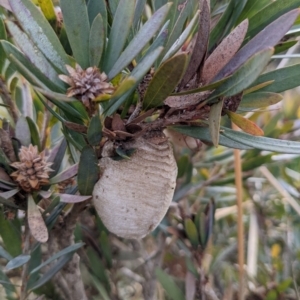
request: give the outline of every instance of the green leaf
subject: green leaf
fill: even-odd
[[[5,248],[9,253],[11,255],[14,257],[19,255],[22,253],[21,242],[21,236],[19,232],[17,230],[12,222],[4,218],[3,212],[0,212],[0,234],[2,238]]]
[[[215,104],[212,105],[210,109],[208,121],[209,123],[209,130],[213,144],[216,147],[218,147],[219,143],[220,127],[221,119],[221,115],[224,101],[222,100],[221,100]]]
[[[291,66],[290,66],[272,71],[264,74],[258,77],[257,80],[250,86],[255,86],[268,81],[273,80],[273,83],[267,86],[266,86],[259,90],[261,92],[268,92],[279,93],[296,87],[299,86],[300,70],[300,64],[296,64]]]
[[[26,117],[27,122],[29,127],[31,139],[31,144],[37,146],[39,151],[41,152],[42,151],[41,147],[39,134],[38,130],[37,125],[30,117]]]
[[[260,92],[259,90],[259,92],[247,94],[243,96],[242,100],[239,106],[239,109],[248,109],[250,110],[265,107],[272,105],[273,105],[279,102],[283,99],[282,95],[276,93],[266,92]]]
[[[54,91],[60,92],[63,90],[48,78],[36,67],[14,46],[10,43],[5,41],[1,41],[1,44],[8,58],[13,64],[20,73],[22,75],[32,84],[36,86],[41,86],[45,88],[48,88]]]
[[[5,293],[7,298],[6,298],[7,300],[11,299],[11,300],[15,299],[17,292],[15,286],[15,284],[11,283],[9,279],[2,269],[1,267],[0,269],[0,283],[3,287],[5,289]]]
[[[131,75],[136,81],[135,85],[124,94],[120,97],[115,99],[111,99],[108,106],[107,107],[104,112],[106,116],[108,116],[114,113],[125,101],[133,92],[139,83],[143,78],[157,59],[161,53],[163,49],[163,47],[158,47],[142,59],[139,63],[133,70],[131,74]]]
[[[238,23],[242,22],[244,19],[248,18],[248,19],[255,15],[255,14],[266,6],[270,4],[270,0],[250,0],[252,1],[247,1],[247,2],[237,22]]]
[[[89,19],[90,26],[93,22],[97,15],[100,14],[102,18],[103,22],[105,36],[106,36],[107,30],[107,12],[106,1],[104,0],[96,0],[98,1],[92,0],[93,1],[88,1],[87,7]]]
[[[48,259],[30,272],[30,275],[37,272],[45,266],[49,264],[53,261],[61,257],[62,256],[69,254],[73,254],[74,253],[79,249],[85,245],[84,243],[77,243],[72,245],[71,245],[60,251],[55,254]]]
[[[69,194],[57,194],[60,198],[60,202],[67,203],[77,203],[82,202],[88,200],[89,200],[93,197],[91,196],[84,196]]]
[[[78,171],[78,164],[73,164],[72,166],[67,169],[65,169],[60,173],[52,177],[51,176],[50,183],[51,185],[54,184],[60,183],[73,177],[77,175]]]
[[[99,66],[101,60],[102,54],[104,48],[106,36],[104,27],[103,20],[100,14],[98,14],[94,20],[91,27],[89,39],[89,52],[90,66]],[[95,1],[89,1],[92,2],[97,2]]]
[[[112,252],[110,247],[109,240],[107,233],[104,231],[102,231],[100,237],[100,243],[103,255],[106,261],[108,269],[112,267]]]
[[[4,248],[0,246],[0,256],[5,259],[9,261],[13,259],[13,257],[5,250],[4,249]]]
[[[120,0],[117,10],[115,14],[111,29],[103,63],[103,71],[108,74],[112,67],[119,57],[125,45],[133,21],[135,4],[136,0]]]
[[[88,146],[85,146],[82,151],[79,164],[78,171],[77,182],[78,180],[78,189],[81,195],[91,195],[95,184],[98,181],[99,177],[99,173],[98,160],[95,152],[92,147]]]
[[[24,265],[25,264],[30,260],[31,256],[29,255],[22,254],[18,256],[9,261],[6,266],[6,270],[11,270],[19,267]]]
[[[98,115],[96,115],[92,117],[88,128],[87,134],[87,138],[90,145],[95,146],[99,145],[102,138],[102,125],[100,119]]]
[[[209,97],[208,101],[215,98],[222,96],[232,96],[237,94],[247,88],[258,76],[263,70],[269,61],[273,53],[273,49],[266,49],[255,54],[231,76],[231,77],[215,90],[213,94]]]
[[[254,54],[269,47],[274,47],[286,33],[292,25],[300,12],[297,9],[287,13],[280,17],[275,21],[268,25],[264,30],[259,33],[253,38],[241,49],[238,52],[234,57],[222,70],[214,79],[216,81],[222,78],[231,74],[236,70],[246,61]]]
[[[65,139],[61,139],[63,140],[57,145],[53,148],[51,150],[50,154],[48,158],[48,162],[53,162],[52,166],[51,164],[51,169],[54,170],[50,175],[50,178],[54,177],[58,173],[62,162],[67,148],[67,144]]]
[[[2,71],[5,64],[6,57],[5,52],[1,44],[0,47],[0,74],[2,74]],[[7,36],[5,26],[2,18],[0,18],[0,40],[6,40],[7,38]]]
[[[60,258],[54,266],[52,267],[45,273],[43,275],[40,279],[30,285],[27,286],[28,290],[32,290],[36,289],[40,287],[46,283],[54,277],[72,258],[74,252],[72,252],[65,254],[66,255],[60,257]]]
[[[29,125],[25,117],[21,116],[18,120],[16,125],[15,134],[16,137],[20,142],[23,146],[29,146],[31,142],[31,134]]]
[[[155,274],[158,280],[161,284],[165,291],[168,297],[173,300],[183,300],[186,298],[185,297],[182,291],[175,283],[174,279],[169,275],[162,270],[156,267]]]
[[[84,69],[90,67],[89,56],[89,45],[90,27],[86,4],[85,5],[85,1],[79,0],[60,0],[60,5],[62,10],[63,18],[64,23],[70,45],[75,59],[80,66]]]
[[[198,11],[190,22],[189,24],[183,32],[169,50],[165,55],[162,60],[163,63],[165,61],[174,55],[182,46],[192,32],[196,24],[199,17],[199,13],[201,13]]]
[[[116,62],[113,66],[108,75],[109,78],[113,78],[123,70],[142,50],[153,37],[159,29],[164,21],[172,3],[168,3],[162,7],[157,11],[153,15],[139,31],[120,56]]]
[[[176,87],[178,83],[184,74],[188,58],[187,53],[183,53],[174,56],[168,60],[163,63],[155,73],[153,78],[150,83],[146,91],[145,96],[143,102],[143,109],[146,110],[150,108],[159,106],[163,104],[163,102],[171,93]]]
[[[285,42],[282,42],[275,46],[274,56],[275,55],[277,54],[285,51],[297,44],[297,41],[289,41]]]
[[[185,231],[189,240],[191,243],[194,249],[197,249],[199,245],[199,242],[197,229],[195,225],[191,219],[187,218],[184,221],[184,225]]]
[[[254,148],[269,151],[288,153],[295,154],[300,154],[300,142],[282,140],[265,137],[261,137],[249,135],[249,134],[221,127],[222,130],[221,135],[239,143],[241,143],[252,148]]]
[[[176,126],[172,126],[170,127],[171,129],[179,132],[185,135],[193,137],[202,141],[213,143],[212,142],[208,127],[187,126],[182,126],[178,125]],[[219,138],[219,144],[230,148],[245,150],[255,148],[252,146],[247,146],[241,141],[235,141],[226,137],[221,134]]]
[[[269,24],[286,13],[300,6],[300,1],[298,0],[281,0],[272,3],[261,10],[256,14],[249,20],[249,27],[247,36],[251,38],[261,31]]]
[[[48,22],[44,16],[34,4],[29,0],[9,0],[10,5],[13,11],[19,22],[25,31],[35,44],[42,52],[51,63],[58,69],[63,72],[67,72],[64,66],[66,64],[70,64],[70,61],[58,39],[58,38]]]

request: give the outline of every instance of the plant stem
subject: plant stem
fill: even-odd
[[[235,182],[237,193],[237,214],[238,218],[237,222],[238,228],[238,254],[239,274],[239,300],[244,300],[244,235],[243,212],[243,201],[242,178],[242,168],[241,163],[240,150],[234,148],[234,155],[235,177]],[[239,130],[239,128],[234,124],[231,125],[234,130]]]
[[[20,300],[24,300],[27,298],[27,294],[28,270],[28,263],[26,263],[23,268],[21,278],[22,285],[21,286],[21,291]],[[30,232],[27,220],[27,217],[25,220],[25,230],[24,235],[25,237],[24,242],[23,253],[24,255],[29,254],[30,250]]]

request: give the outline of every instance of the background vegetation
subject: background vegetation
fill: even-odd
[[[15,0],[1,1],[0,66],[1,71],[0,194],[0,265],[1,299],[224,299],[300,299],[300,190],[299,101],[298,90],[300,74],[298,35],[300,31],[299,0],[188,1],[174,0],[172,6],[164,0],[145,1],[141,0],[78,1],[64,0],[53,4],[51,0]],[[178,167],[177,189],[167,215],[156,229],[142,240],[130,240],[117,237],[106,229],[90,201],[93,187],[99,176],[97,164],[102,141],[115,133],[120,139],[121,133],[106,124],[105,119],[118,115],[122,121],[142,116],[141,123],[149,127],[161,112],[170,108],[181,112],[161,125],[172,142]],[[60,74],[69,75],[64,65],[75,65],[75,61],[84,69],[96,65],[107,74],[114,89],[95,96],[95,101],[86,102],[77,95],[66,96],[68,87],[58,78]],[[48,182],[41,189],[24,191],[24,187],[12,180],[20,146],[35,145],[40,153],[44,150],[53,171]],[[192,88],[194,94],[204,96],[203,101],[195,102],[189,94]],[[194,53],[199,59],[195,70],[189,61]],[[186,111],[195,111],[200,102],[200,114],[193,118]],[[245,132],[230,131],[232,121]],[[130,154],[119,151],[117,156],[124,159]],[[230,35],[241,22],[240,32]],[[233,39],[221,46],[228,35]],[[195,86],[191,79],[201,77]],[[63,22],[61,12],[55,5],[60,5],[64,16]],[[146,93],[140,92],[145,82]],[[167,77],[168,84],[160,84]],[[243,178],[241,188],[238,178]]]

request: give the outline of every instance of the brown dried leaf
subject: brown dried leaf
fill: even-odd
[[[200,12],[199,17],[199,28],[193,51],[191,55],[191,60],[190,58],[189,64],[181,82],[179,85],[179,90],[185,87],[185,86],[194,76],[200,67],[202,62],[205,58],[209,38],[210,28],[210,5],[208,0],[200,0],[199,7]]]
[[[256,125],[255,123],[250,120],[245,118],[242,116],[232,112],[228,111],[226,111],[227,114],[233,123],[237,125],[240,128],[247,133],[257,136],[263,136],[264,134],[263,130]]]
[[[121,131],[126,132],[126,129],[124,123],[119,114],[115,114],[113,117],[112,122],[112,130],[115,131]]]
[[[29,228],[32,235],[37,241],[43,243],[47,242],[48,238],[48,231],[43,218],[40,211],[35,203],[33,198],[31,194],[28,197],[28,202],[27,215]]]
[[[64,124],[66,127],[74,131],[81,133],[87,133],[87,127],[83,125],[67,121],[65,121]]]
[[[195,105],[208,98],[208,97],[211,93],[211,91],[206,91],[204,92],[197,93],[193,94],[189,94],[180,96],[170,96],[163,102],[167,105],[172,108],[181,109],[187,108],[191,106]]]
[[[244,39],[247,32],[249,21],[246,19],[235,28],[220,44],[213,52],[208,58],[205,62],[202,72],[201,81],[204,84],[210,83],[214,77],[218,74],[225,65],[229,62],[239,49],[242,44]]]

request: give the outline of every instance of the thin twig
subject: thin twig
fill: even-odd
[[[239,273],[239,299],[242,300],[244,299],[244,235],[243,212],[243,202],[242,179],[242,168],[241,161],[240,150],[234,148],[234,156],[235,162],[234,160],[235,172],[235,181],[237,196],[237,202],[238,218],[237,222],[238,232],[238,253]],[[233,122],[232,127],[234,130],[238,130],[238,128]]]
[[[26,263],[23,268],[21,278],[22,285],[21,287],[21,291],[20,300],[25,300],[27,297],[27,291],[28,273],[28,263]],[[25,237],[24,241],[23,254],[26,255],[30,253],[30,232],[28,223],[26,217],[25,222],[25,226],[24,237]]]

